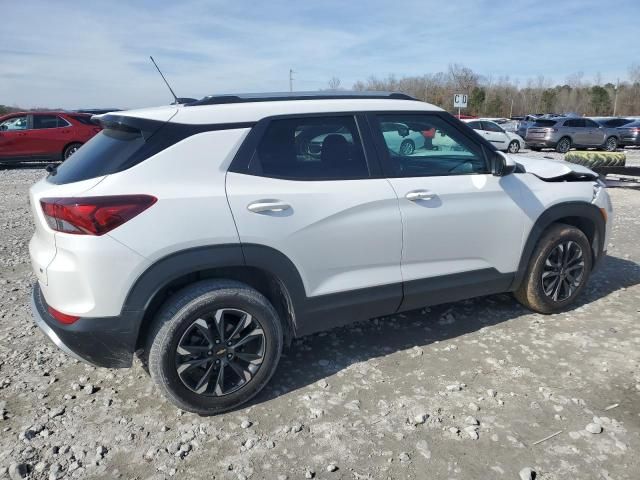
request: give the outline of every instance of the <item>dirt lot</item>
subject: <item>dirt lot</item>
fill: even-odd
[[[139,364],[128,370],[95,369],[71,359],[54,347],[32,323],[28,302],[32,282],[27,247],[32,228],[26,196],[27,187],[45,173],[39,169],[0,170],[0,478],[80,478],[355,479],[507,479],[530,478],[523,469],[532,468],[540,479],[638,479],[640,458],[640,191],[611,190],[617,217],[607,260],[593,277],[577,308],[564,314],[545,316],[526,312],[508,294],[481,298],[371,321],[298,340],[287,350],[272,383],[247,408],[214,418],[182,413],[162,399]],[[639,165],[640,150],[628,154]]]

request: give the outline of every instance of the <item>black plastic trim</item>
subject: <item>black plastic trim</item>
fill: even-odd
[[[143,312],[123,312],[119,317],[81,318],[70,325],[61,324],[50,315],[47,309],[47,305],[38,283],[35,283],[33,293],[33,306],[36,310],[32,313],[49,328],[58,339],[51,338],[56,343],[61,342],[60,347],[96,366],[110,368],[126,368],[131,366],[136,339],[135,320]]]
[[[416,309],[424,306],[459,301],[465,299],[509,291],[516,273],[501,273],[493,268],[476,270],[405,282],[403,283],[404,297],[400,309],[402,311]]]
[[[376,91],[365,91],[361,92],[349,91],[313,91],[311,92],[283,92],[212,95],[194,102],[188,103],[187,106],[213,105],[222,104],[279,101],[312,100],[349,99],[384,99],[407,100],[417,101],[417,99],[406,94],[396,92]]]

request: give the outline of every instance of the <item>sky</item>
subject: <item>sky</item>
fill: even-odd
[[[34,107],[93,108],[133,108],[171,103],[172,98],[148,58],[152,54],[179,97],[199,97],[217,93],[283,91],[289,90],[289,69],[294,69],[294,90],[305,91],[326,88],[331,77],[339,77],[342,87],[350,88],[354,82],[374,75],[378,77],[416,75],[446,71],[450,63],[462,64],[493,80],[506,75],[523,85],[526,80],[542,75],[553,82],[564,83],[569,75],[583,71],[585,80],[593,81],[599,74],[604,81],[624,80],[632,63],[640,63],[640,0],[618,0],[611,2],[584,0],[543,1],[539,0],[403,0],[248,1],[188,0],[89,1],[61,0],[0,0],[0,104]]]

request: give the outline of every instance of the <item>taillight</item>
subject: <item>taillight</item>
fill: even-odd
[[[81,317],[65,314],[56,310],[49,306],[47,308],[49,313],[58,321],[63,324],[70,325],[77,321]]]
[[[154,204],[158,198],[148,195],[119,195],[117,196],[83,197],[79,198],[45,198],[40,201],[47,223],[53,230],[66,233],[84,235],[102,235],[118,227],[136,216]]]

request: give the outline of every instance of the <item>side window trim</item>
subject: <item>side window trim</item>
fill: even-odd
[[[473,129],[463,122],[460,122],[462,127],[457,124],[459,121],[446,112],[432,111],[402,111],[391,110],[387,111],[371,111],[365,113],[373,138],[373,142],[377,156],[382,166],[382,170],[385,177],[390,178],[421,178],[419,177],[398,177],[392,166],[387,147],[379,126],[378,115],[420,115],[436,117],[463,136],[471,143],[478,147],[481,152],[487,172],[491,172],[491,163],[489,157],[491,153],[497,151],[496,147],[475,132]],[[478,175],[480,173],[460,174],[457,173],[450,176]],[[420,177],[437,176],[443,176],[441,175],[423,175]]]
[[[361,112],[351,111],[347,112],[328,112],[278,115],[262,118],[251,129],[236,153],[227,171],[242,174],[294,181],[357,181],[375,178],[383,178],[380,163],[372,144],[371,134],[364,116]],[[251,170],[251,164],[260,143],[272,122],[279,120],[285,120],[309,118],[324,118],[322,117],[332,118],[343,117],[352,119],[357,129],[366,162],[370,175],[357,178],[334,179],[330,178],[296,178],[282,177],[275,175],[267,175]]]

